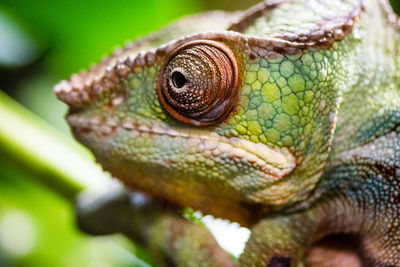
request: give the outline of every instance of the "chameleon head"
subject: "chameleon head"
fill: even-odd
[[[336,66],[330,62],[327,53],[323,49],[306,52],[279,38],[250,38],[235,32],[218,32],[196,33],[180,39],[168,40],[162,32],[138,41],[119,50],[88,71],[72,76],[69,81],[62,81],[54,88],[58,98],[69,105],[68,121],[76,138],[93,152],[103,168],[132,188],[172,202],[183,207],[187,206],[221,217],[248,224],[255,209],[275,209],[302,199],[310,192],[318,181],[328,154],[336,118],[337,98],[334,89],[340,85],[340,78],[327,76]],[[333,45],[331,53],[338,48]]]

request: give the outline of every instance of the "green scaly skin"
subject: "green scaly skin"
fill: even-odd
[[[197,266],[228,266],[233,264],[201,225],[194,224],[180,217],[178,210],[187,207],[237,222],[251,229],[252,234],[237,264],[241,266],[296,266],[300,265],[323,266],[400,266],[399,197],[400,163],[400,84],[399,21],[386,2],[377,0],[293,1],[264,2],[247,11],[234,13],[212,12],[181,19],[154,34],[130,44],[88,71],[72,76],[69,81],[62,81],[55,89],[57,96],[71,107],[67,119],[77,139],[91,149],[102,166],[132,190],[146,194],[146,204],[133,202],[125,193],[108,201],[97,200],[80,212],[80,226],[88,232],[102,234],[120,231],[148,247],[162,265]],[[205,127],[181,121],[172,115],[160,100],[159,85],[165,66],[178,47],[197,40],[210,40],[230,50],[237,63],[238,96],[228,114]],[[334,245],[341,241],[355,246]],[[332,242],[325,242],[330,235],[335,235]]]

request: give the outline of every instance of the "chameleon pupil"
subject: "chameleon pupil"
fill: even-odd
[[[187,80],[186,78],[181,72],[175,71],[172,75],[172,81],[173,85],[177,88],[181,88],[186,84]]]

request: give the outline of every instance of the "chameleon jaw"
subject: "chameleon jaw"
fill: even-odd
[[[104,121],[99,117],[93,117],[89,118],[78,114],[71,114],[66,118],[73,129],[80,135],[93,131],[99,133],[105,137],[111,137],[119,131],[127,131],[132,138],[143,137],[155,138],[158,136],[167,136],[174,139],[184,138],[190,146],[196,150],[196,153],[203,154],[214,157],[219,157],[224,156],[236,162],[244,162],[251,165],[256,169],[261,171],[270,178],[270,182],[275,182],[292,171],[296,165],[296,158],[285,148],[271,148],[262,143],[255,143],[248,140],[235,137],[229,137],[221,136],[212,131],[198,128],[173,127],[160,122],[155,122],[150,125],[139,123],[132,118],[127,119],[120,123],[113,119]]]

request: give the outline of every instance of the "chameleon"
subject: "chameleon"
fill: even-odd
[[[89,69],[58,83],[54,90],[58,98],[70,107],[66,118],[76,139],[91,150],[102,167],[123,183],[127,191],[102,197],[78,208],[78,224],[84,231],[94,234],[123,233],[150,251],[160,266],[400,266],[400,40],[400,21],[385,0],[270,0],[258,4],[244,11],[229,12],[215,11],[184,17],[147,36],[128,44]],[[242,255],[235,260],[223,250],[203,225],[187,219],[181,212],[186,207],[237,223],[252,230]]]

